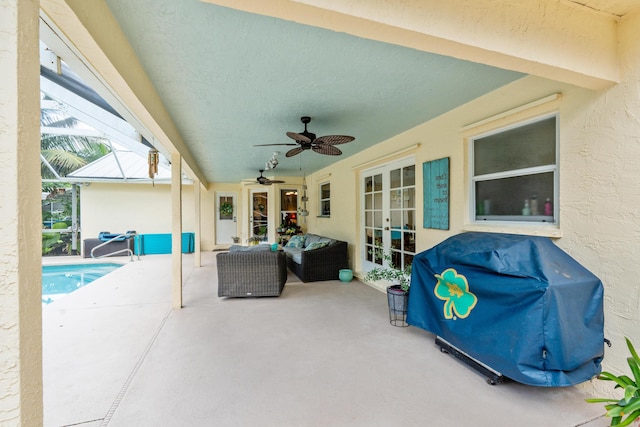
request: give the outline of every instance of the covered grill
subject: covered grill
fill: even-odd
[[[432,248],[414,257],[408,305],[407,322],[411,325],[426,329],[455,347],[473,360],[508,378],[525,384],[539,386],[568,386],[589,380],[600,372],[600,365],[604,352],[603,286],[600,280],[546,237],[470,232],[454,236]]]

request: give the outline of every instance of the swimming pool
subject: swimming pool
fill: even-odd
[[[42,304],[48,304],[54,301],[60,297],[68,294],[82,287],[122,266],[121,264],[113,263],[101,263],[97,264],[82,264],[66,265],[42,266]]]

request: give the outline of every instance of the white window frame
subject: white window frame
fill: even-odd
[[[560,160],[559,156],[560,134],[560,119],[558,111],[548,114],[540,115],[527,120],[521,121],[477,135],[472,136],[468,138],[469,178],[468,196],[469,204],[469,217],[471,224],[491,227],[496,226],[522,225],[559,229],[559,172]],[[555,117],[555,164],[506,171],[476,176],[474,174],[474,144],[476,140],[545,120]],[[545,221],[539,217],[515,215],[511,216],[485,216],[478,220],[476,214],[476,183],[503,178],[517,177],[549,172],[553,174],[553,200],[551,200],[553,209],[553,219]],[[542,211],[545,200],[538,200],[538,209]]]
[[[331,217],[331,185],[330,181],[326,181],[319,183],[319,188],[318,186],[319,191],[318,196],[319,194],[319,217]],[[323,190],[323,186],[329,186],[329,198],[322,198]],[[323,206],[325,202],[329,204],[329,212],[324,214]]]

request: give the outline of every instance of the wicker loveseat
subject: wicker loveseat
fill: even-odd
[[[287,266],[301,281],[308,282],[330,280],[338,280],[339,276],[339,270],[348,268],[348,255],[346,242],[333,239],[326,237],[313,234],[309,234],[302,236],[293,236],[287,245],[283,248],[287,258]],[[295,246],[295,240],[298,240],[298,246]],[[300,245],[299,240],[303,241]],[[294,245],[290,244],[294,241]]]
[[[239,247],[235,250],[233,246],[230,252],[217,253],[218,297],[247,297],[270,296],[279,296],[285,284],[287,276],[286,257],[282,251],[272,251],[269,245],[259,245],[255,247],[243,248]]]

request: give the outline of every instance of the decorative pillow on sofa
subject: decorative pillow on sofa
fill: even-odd
[[[309,251],[322,248],[327,246],[329,245],[329,241],[316,241],[318,242],[313,242],[305,247],[304,249],[305,251]]]
[[[304,246],[305,240],[305,236],[297,235],[293,235],[289,240],[286,245],[288,247],[303,248]]]
[[[306,235],[305,241],[305,245],[307,246],[311,244],[322,240],[322,237],[318,235],[309,233],[309,234]]]

